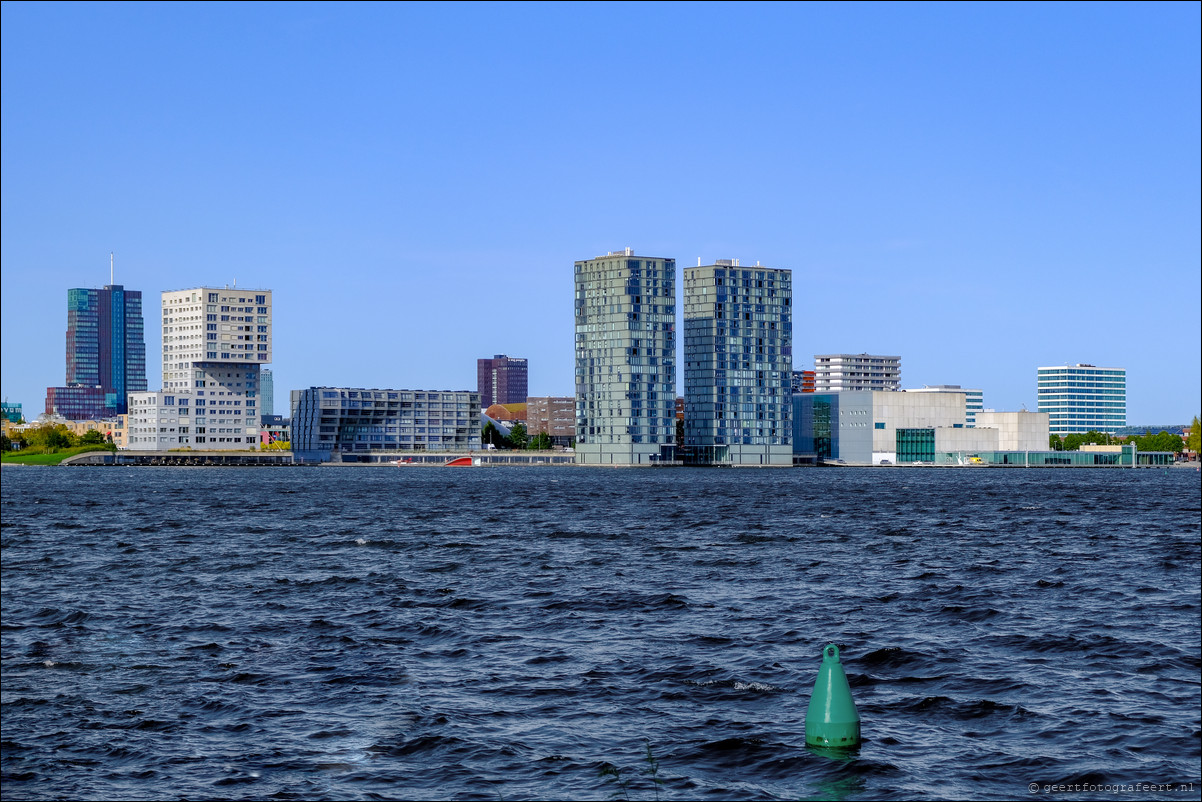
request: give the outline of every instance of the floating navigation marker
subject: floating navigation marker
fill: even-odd
[[[805,719],[806,744],[810,746],[829,747],[853,747],[858,745],[861,739],[860,720],[839,655],[838,645],[831,643],[824,648],[823,657]]]

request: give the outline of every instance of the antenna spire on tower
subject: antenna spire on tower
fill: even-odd
[[[110,285],[114,285],[114,265],[113,267],[114,260],[114,256],[113,252],[110,252]]]

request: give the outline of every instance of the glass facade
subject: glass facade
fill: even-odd
[[[575,348],[576,458],[582,464],[646,464],[673,458],[675,434],[675,259],[635,256],[628,248],[623,254],[614,253],[575,263]]]
[[[1050,433],[1062,435],[1092,431],[1112,433],[1126,426],[1126,371],[1120,368],[1104,368],[1086,364],[1071,366],[1039,367],[1037,377],[1038,412],[1048,412]]]
[[[72,420],[94,420],[127,413],[127,395],[132,392],[143,392],[147,390],[145,341],[141,291],[126,291],[122,285],[107,285],[102,289],[75,288],[68,290],[66,348],[66,387],[48,388],[45,411],[49,414],[58,414]]]
[[[1134,445],[1129,445],[1116,452],[1054,451],[1002,451],[962,452],[941,452],[938,457],[938,465],[979,465],[1045,467],[1119,467],[1172,465],[1174,461],[1174,454],[1167,452],[1138,452]]]
[[[386,453],[430,451],[465,452],[481,449],[479,393],[467,391],[431,391],[314,387],[302,391],[293,391],[291,407],[291,444],[293,452],[301,459],[338,462],[373,461],[372,456],[382,452]]]
[[[792,308],[791,271],[760,267],[742,267],[731,261],[720,261],[713,265],[684,269],[684,336],[685,382],[684,444],[695,459],[702,463],[767,464],[792,464]]]
[[[897,464],[902,465],[918,462],[935,463],[935,430],[931,428],[899,428],[895,431]]]

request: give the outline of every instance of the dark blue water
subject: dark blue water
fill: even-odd
[[[4,468],[2,485],[2,768],[5,799],[308,798],[603,799],[623,790],[605,768],[617,768],[631,799],[932,799],[1032,798],[1027,785],[1085,785],[1194,783],[1190,788],[1066,793],[1069,798],[1197,799],[1200,784],[1200,483],[1193,470],[800,469],[770,471],[378,468],[252,469]],[[858,753],[834,759],[804,747],[804,717],[825,642],[839,642],[867,739]],[[663,784],[651,782],[648,744]]]

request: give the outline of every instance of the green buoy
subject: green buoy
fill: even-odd
[[[839,655],[838,645],[831,643],[824,648],[822,661],[808,708],[805,722],[806,744],[810,746],[829,747],[854,747],[860,743],[860,720]]]

